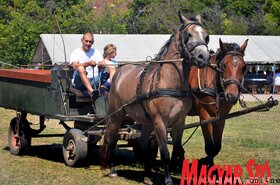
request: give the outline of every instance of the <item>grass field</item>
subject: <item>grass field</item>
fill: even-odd
[[[143,174],[143,170],[142,165],[136,162],[130,148],[126,148],[118,149],[117,158],[117,170],[119,177],[112,179],[103,175],[106,173],[99,170],[99,154],[97,149],[91,152],[84,167],[75,168],[67,167],[64,163],[61,146],[62,138],[32,138],[32,148],[23,156],[15,156],[10,154],[7,144],[7,138],[9,123],[12,118],[16,115],[15,111],[0,108],[0,184],[3,185],[34,185],[38,184],[43,185],[75,185],[100,184],[113,185],[117,184],[122,185],[133,185],[142,184]],[[266,112],[256,112],[227,120],[225,129],[222,149],[219,155],[215,159],[215,164],[226,165],[224,164],[241,165],[244,172],[242,178],[247,179],[246,166],[249,159],[254,159],[257,164],[263,164],[269,160],[269,165],[273,179],[280,179],[280,127],[279,123],[280,107],[279,105]],[[186,151],[185,156],[186,159],[197,159],[205,157],[203,136],[200,129],[198,129],[188,143],[184,147]],[[59,125],[57,120],[50,120],[46,123],[47,127],[43,133],[64,133],[65,131],[61,125]],[[163,176],[160,172],[156,177],[155,184],[161,184]],[[38,123],[38,117],[29,115],[28,120],[33,123]],[[176,185],[180,183],[180,175],[173,175],[173,179]],[[189,136],[193,129],[185,130],[184,137],[184,142]],[[187,118],[185,122],[194,122],[198,118]]]

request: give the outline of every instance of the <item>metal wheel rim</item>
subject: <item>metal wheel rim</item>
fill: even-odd
[[[76,150],[77,152],[75,141],[72,139],[70,139],[67,144],[66,151],[66,155],[69,161],[70,160],[74,160],[76,155]]]
[[[10,127],[11,131],[10,129],[11,133],[9,134],[11,134],[9,138],[10,142],[9,141],[10,147],[11,147],[15,149],[19,149],[21,145],[21,143],[19,135],[19,129],[18,125],[13,123],[13,124],[10,125],[11,129]]]

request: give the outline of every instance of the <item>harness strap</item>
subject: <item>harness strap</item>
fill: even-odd
[[[157,73],[160,67],[160,65],[156,64],[157,65],[152,65],[151,63],[149,64],[144,68],[142,73],[141,74],[139,83],[137,85],[136,93],[137,95],[142,94],[142,90],[141,90],[143,82],[144,82],[144,79],[147,73],[155,69],[154,73],[152,75],[152,83],[151,83],[149,92],[151,92],[153,87],[154,81],[154,77],[155,73]],[[143,103],[141,102],[139,102],[141,106],[144,111],[145,117],[150,120],[151,120],[151,117],[150,116],[144,107]],[[158,82],[159,81],[155,82],[158,83]],[[157,87],[157,84],[156,85]]]
[[[204,89],[202,92],[199,87],[193,87],[195,88],[191,88],[191,91],[195,93],[204,93],[214,97],[216,96],[216,90],[208,87],[204,88]]]
[[[157,91],[147,92],[149,93],[140,94],[135,97],[135,103],[139,103],[145,100],[150,99],[156,98],[159,97],[165,97],[169,96],[170,97],[183,98],[187,95],[189,91],[181,91],[174,89],[158,89]]]
[[[167,96],[173,97],[182,98],[186,97],[188,94],[190,95],[189,91],[181,91],[174,89],[158,89],[160,90],[148,93],[141,94],[136,96],[113,112],[111,113],[101,120],[83,132],[86,134],[93,128],[95,127],[116,113],[122,110],[126,107],[132,104],[136,103],[140,103],[145,100],[159,97],[164,96],[166,97]]]

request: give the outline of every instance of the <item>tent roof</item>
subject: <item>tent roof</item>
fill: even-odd
[[[172,35],[160,34],[141,34],[94,34],[95,40],[93,47],[97,49],[102,53],[105,45],[111,43],[117,46],[117,55],[116,59],[119,61],[143,61],[150,57],[155,57],[159,50],[170,37]],[[239,35],[210,35],[209,49],[216,51],[219,46],[219,38],[221,38],[223,42],[234,42],[240,45],[242,45],[246,39],[249,39],[248,45],[245,52],[245,61],[248,63],[280,63],[280,36],[261,36]],[[81,47],[81,42],[82,34],[41,34],[39,43],[31,62],[34,63],[47,63],[51,61],[53,64],[58,63],[56,64],[64,63],[65,61],[69,62],[71,52],[76,48]]]

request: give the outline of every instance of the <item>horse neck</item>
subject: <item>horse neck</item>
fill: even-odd
[[[172,62],[162,65],[162,74],[170,74],[166,76],[168,77],[167,78],[163,77],[166,81],[167,80],[171,81],[172,84],[178,88],[186,90],[189,90],[188,81],[190,70],[190,66],[189,62],[185,59],[181,60],[182,58],[180,48],[181,41],[180,41],[178,33],[176,33],[169,45],[166,52],[164,56],[162,56],[162,59],[168,61],[168,60],[172,60]],[[177,80],[173,79],[177,77]],[[177,75],[174,74],[179,74]]]

